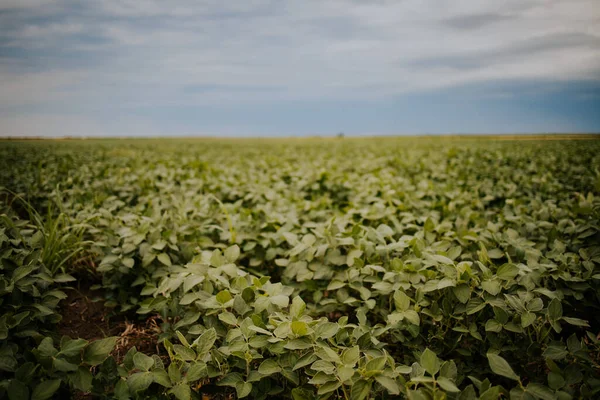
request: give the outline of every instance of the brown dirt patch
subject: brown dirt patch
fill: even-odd
[[[66,335],[72,338],[82,338],[88,340],[95,340],[110,336],[118,335],[119,329],[114,320],[112,324],[110,320],[111,310],[105,306],[102,301],[95,299],[98,296],[87,287],[80,287],[82,288],[70,290],[67,297],[61,304],[62,319],[58,326],[58,332],[62,335]]]
[[[120,337],[112,354],[117,362],[121,363],[124,356],[131,347],[135,346],[137,350],[149,355],[156,354],[164,357],[166,353],[157,342],[159,331],[160,316],[151,316],[143,321],[129,321],[126,316],[114,315],[112,309],[105,306],[98,292],[91,291],[87,285],[82,285],[79,289],[72,289],[62,304],[62,319],[58,326],[58,332],[62,335],[66,335],[72,338],[81,338],[91,341],[110,336],[116,336]]]
[[[78,288],[69,291],[68,296],[61,304],[61,312],[63,317],[57,327],[59,334],[68,336],[72,338],[81,338],[91,341],[101,339],[108,336],[116,336],[120,338],[111,354],[117,363],[121,364],[126,353],[134,346],[141,352],[148,355],[157,354],[168,365],[168,355],[165,349],[157,341],[160,330],[161,317],[153,314],[142,321],[129,320],[125,315],[115,315],[112,309],[104,306],[101,293],[90,290],[89,284],[81,282]],[[202,387],[199,394],[202,400],[230,400],[236,397],[231,391],[213,384],[209,384]],[[94,397],[89,393],[73,392],[70,397],[75,400],[90,400]]]
[[[113,310],[105,306],[100,293],[90,290],[89,285],[82,282],[79,287],[69,291],[68,296],[61,304],[62,319],[57,327],[59,334],[68,336],[72,338],[81,338],[91,341],[114,335],[120,338],[111,354],[118,364],[122,363],[125,354],[134,346],[140,351],[148,355],[157,354],[166,361],[168,357],[165,350],[159,345],[157,341],[160,330],[159,324],[160,320],[158,316],[151,316],[143,321],[129,321],[126,316],[114,315]],[[94,398],[88,393],[74,392],[71,397],[76,400],[88,400]]]
[[[135,346],[137,350],[148,355],[156,354],[164,360],[162,361],[167,361],[168,357],[167,353],[157,341],[160,330],[158,323],[160,319],[158,316],[152,316],[143,322],[130,322],[125,320],[118,324],[124,330],[119,334],[120,338],[112,354],[115,358],[118,364],[121,363],[128,350]]]

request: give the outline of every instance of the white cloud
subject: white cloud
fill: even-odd
[[[55,102],[71,100],[70,91],[84,82],[87,73],[83,71],[71,70],[73,71],[53,71],[31,72],[7,71],[0,68],[0,99],[0,108],[28,105],[39,105],[51,102]]]
[[[0,10],[10,10],[23,9],[44,7],[58,3],[60,1],[54,0],[2,0],[0,3]]]
[[[71,116],[65,115],[15,115],[11,116],[0,116],[0,125],[2,132],[2,136],[32,137],[39,136],[59,137],[72,134],[81,135],[102,135],[102,131],[98,129],[98,126],[88,119],[84,117]]]
[[[17,35],[22,38],[33,38],[37,39],[50,37],[55,40],[57,36],[75,34],[83,32],[84,28],[83,24],[79,23],[65,23],[63,24],[55,23],[44,25],[27,25],[20,30]]]
[[[150,123],[142,119],[133,117],[121,118],[117,120],[112,120],[67,114],[59,114],[43,113],[34,115],[27,115],[19,114],[8,116],[0,116],[1,136],[12,137],[33,137],[42,136],[49,137],[78,136],[91,137],[120,135],[125,136],[159,136],[166,133],[159,130]]]
[[[562,81],[600,79],[600,8],[595,0],[550,1],[530,0],[489,1],[461,0],[428,1],[416,0],[367,2],[344,0],[268,1],[225,2],[218,0],[168,2],[157,0],[107,0],[88,2],[30,0],[20,1],[5,0],[0,7],[8,12],[0,21],[11,21],[18,29],[0,28],[0,37],[12,47],[11,55],[0,55],[0,107],[52,104],[54,108],[59,100],[65,109],[72,107],[102,108],[106,103],[127,109],[143,106],[222,104],[240,104],[293,100],[336,99],[375,99],[407,93],[496,80],[539,80]],[[28,16],[44,14],[44,10],[52,10],[53,19],[43,21]]]
[[[462,83],[484,79],[523,78],[562,79],[587,79],[600,77],[600,28],[596,28],[600,10],[590,1],[572,1],[567,8],[560,2],[480,2],[467,1],[451,2],[447,8],[438,3],[408,0],[401,2],[378,2],[370,3],[339,1],[321,2],[287,2],[267,7],[265,2],[245,3],[241,8],[214,1],[195,2],[175,9],[162,2],[127,1],[102,3],[104,12],[138,17],[166,15],[171,17],[159,18],[158,26],[128,22],[107,26],[105,33],[118,46],[126,46],[129,53],[122,58],[150,67],[126,79],[154,84],[168,76],[171,84],[276,85],[292,94],[313,93],[315,97],[326,95],[334,87],[366,88],[370,85],[393,87],[401,91],[432,87],[432,81],[443,87],[448,82]],[[413,62],[434,57],[468,57],[472,59],[487,57],[495,52],[502,52],[504,56],[493,68],[483,64],[480,69],[433,68],[425,72],[414,66]],[[530,39],[548,37],[552,40],[576,34],[597,40],[598,44],[582,46],[575,41],[552,51],[533,48],[526,52],[518,50]],[[576,62],[566,63],[559,59],[577,56]],[[464,25],[466,29],[456,29],[457,23]],[[505,77],[505,66],[510,72]]]

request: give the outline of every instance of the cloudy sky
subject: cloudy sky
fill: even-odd
[[[248,136],[365,134],[557,132],[600,131],[600,3],[596,0],[518,0],[514,1],[446,0],[241,0],[237,1],[207,0],[172,1],[156,0],[0,0],[0,136],[15,135],[80,136],[205,135]]]

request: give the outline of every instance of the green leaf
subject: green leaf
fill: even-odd
[[[345,349],[342,353],[341,358],[343,364],[352,366],[356,364],[359,360],[360,354],[359,346],[353,346],[355,347]]]
[[[205,332],[195,340],[193,344],[196,348],[196,351],[198,355],[198,359],[203,358],[212,348],[216,340],[217,336],[215,329],[211,328]]]
[[[498,259],[504,257],[504,252],[503,252],[499,249],[492,249],[488,251],[488,257],[491,259]]]
[[[394,294],[394,301],[396,309],[396,310],[401,311],[405,311],[409,309],[410,305],[410,299],[403,291],[399,290],[397,290]]]
[[[348,366],[339,366],[337,367],[337,371],[336,373],[340,381],[341,382],[345,382],[351,378],[354,374],[355,370],[352,367]]]
[[[239,373],[235,372],[226,375],[219,381],[217,382],[217,386],[223,386],[236,387],[237,383],[243,382],[243,378],[242,377]]]
[[[156,368],[150,373],[152,374],[153,382],[154,382],[164,387],[168,388],[172,387],[172,384],[169,376],[167,372],[163,369],[160,369]]]
[[[234,245],[227,248],[224,253],[224,256],[228,263],[233,263],[239,258],[240,254],[240,249],[238,245]]]
[[[288,306],[289,302],[289,297],[284,295],[277,295],[270,298],[271,303],[280,307],[280,308],[284,308]]]
[[[75,371],[78,369],[78,365],[69,362],[64,359],[60,358],[54,358],[53,361],[53,365],[56,370],[64,372],[70,372]]]
[[[541,311],[543,308],[543,302],[541,298],[535,298],[533,299],[527,303],[527,306],[526,306],[529,311],[536,312]]]
[[[393,379],[384,375],[375,375],[375,380],[387,390],[390,394],[394,395],[398,395],[400,392],[400,387],[397,382]]]
[[[229,325],[237,325],[238,323],[237,319],[233,313],[224,311],[226,312],[219,313],[218,318],[223,322],[224,322]]]
[[[495,332],[497,333],[502,331],[502,326],[499,322],[494,319],[489,319],[491,320],[486,321],[485,328],[486,332]]]
[[[557,390],[561,388],[566,384],[565,380],[561,374],[554,372],[550,372],[547,377],[550,388]]]
[[[332,392],[341,386],[341,382],[337,381],[332,381],[324,384],[320,386],[317,392],[318,395],[324,395],[324,394]]]
[[[568,355],[568,352],[564,346],[561,346],[551,345],[544,351],[543,356],[552,360],[560,360],[564,358]]]
[[[492,353],[488,353],[487,356],[490,367],[495,374],[500,375],[513,380],[519,381],[520,379],[518,375],[517,376],[506,360],[500,356]]]
[[[498,399],[500,395],[500,387],[498,386],[494,386],[484,391],[480,395],[479,400],[498,400]]]
[[[37,349],[42,356],[47,357],[51,357],[55,356],[58,352],[58,350],[54,347],[52,338],[50,337],[45,337],[40,343]]]
[[[31,400],[43,400],[50,399],[59,388],[62,380],[56,379],[54,380],[47,380],[42,382],[36,386],[31,396]]]
[[[176,331],[176,334],[179,340],[182,344],[184,346],[190,348],[188,347],[192,347],[191,346],[187,340],[184,334],[183,335],[180,331]]]
[[[216,299],[219,303],[224,304],[228,302],[233,298],[231,294],[228,290],[222,290],[224,291],[220,291],[216,296]]]
[[[142,371],[148,371],[154,366],[154,362],[153,358],[144,354],[140,352],[139,352],[135,354],[133,358],[134,364],[136,368]]]
[[[258,369],[258,372],[266,376],[281,372],[281,368],[276,361],[277,360],[271,359],[267,359],[261,363]]]
[[[136,392],[143,391],[147,389],[153,382],[153,376],[151,372],[138,372],[128,377],[127,382],[130,391],[135,393]]]
[[[129,257],[126,257],[122,259],[122,264],[126,267],[131,269],[132,267],[133,269],[134,263],[135,263],[133,258]]]
[[[380,371],[384,369],[387,359],[387,357],[378,357],[371,360],[369,360],[365,366],[365,370],[368,371]]]
[[[433,398],[429,396],[421,389],[417,390],[409,390],[411,389],[407,390],[407,398],[411,400],[430,400]]]
[[[115,397],[120,400],[128,400],[130,399],[129,388],[127,382],[122,379],[117,382],[115,386],[114,393]]]
[[[313,399],[313,395],[311,393],[304,389],[298,388],[294,388],[291,392],[293,400],[311,400]]]
[[[439,371],[440,367],[440,362],[436,354],[427,347],[420,357],[420,364],[429,374],[433,376]]]
[[[470,298],[471,294],[471,289],[468,285],[464,284],[462,284],[452,288],[453,293],[461,303],[466,304]]]
[[[203,362],[194,362],[189,368],[186,374],[186,378],[187,382],[193,382],[198,380],[206,376],[207,374],[207,367],[205,363]]]
[[[86,363],[92,366],[95,366],[100,364],[107,358],[109,354],[113,349],[119,337],[109,337],[104,339],[98,340],[91,343],[85,348],[83,360]]]
[[[526,388],[526,392],[534,396],[539,399],[546,400],[555,400],[556,396],[554,392],[546,386],[534,383],[529,383]]]
[[[29,400],[29,388],[22,382],[16,379],[12,379],[9,384],[7,392],[9,400]]]
[[[341,363],[341,360],[339,356],[336,351],[335,351],[329,347],[325,346],[321,346],[321,347],[316,348],[315,353],[319,358],[323,360],[328,361],[335,363]]]
[[[225,262],[225,260],[219,249],[215,249],[212,253],[210,260],[210,264],[215,267],[221,267]]]
[[[333,291],[344,287],[345,285],[346,287],[346,283],[338,280],[334,280],[330,282],[327,288],[328,291]]]
[[[312,363],[317,360],[317,356],[314,353],[310,352],[300,358],[296,363],[293,368],[293,371],[298,370],[296,369],[302,368]]]
[[[92,383],[93,377],[89,369],[83,367],[79,367],[76,372],[71,378],[71,382],[76,389],[83,392],[87,392],[91,391],[92,387]]]
[[[168,254],[166,253],[160,253],[157,257],[158,260],[163,264],[167,266],[171,266],[172,265],[171,260]]]
[[[474,388],[473,385],[469,385],[462,391],[459,397],[459,400],[477,400],[477,396]]]
[[[526,400],[531,399],[529,395],[525,394],[525,391],[519,387],[513,387],[510,391],[509,396],[510,400]]]
[[[238,398],[243,398],[249,395],[252,389],[252,384],[248,382],[238,382],[235,386]]]
[[[304,312],[306,308],[306,303],[298,296],[296,296],[292,301],[292,303],[290,307],[290,316],[294,318],[299,318]]]
[[[362,400],[366,399],[369,395],[371,389],[372,381],[368,381],[363,379],[360,379],[353,384],[351,388],[351,393],[350,400]]]
[[[311,369],[315,370],[316,371],[322,371],[328,374],[332,374],[335,370],[335,367],[331,362],[323,360],[317,360],[311,365]]]
[[[61,348],[59,353],[67,357],[72,357],[80,354],[82,349],[88,344],[88,341],[83,339],[76,339],[72,340],[68,338],[61,344]]]
[[[562,306],[560,300],[559,300],[555,298],[549,303],[548,308],[548,316],[550,319],[555,321],[561,318],[563,313]]]
[[[327,339],[332,337],[336,335],[336,334],[339,330],[339,325],[336,323],[330,322],[326,322],[317,326],[315,330],[316,336],[322,339]]]
[[[517,276],[519,272],[519,268],[515,265],[514,264],[506,263],[499,267],[496,273],[497,277],[503,280],[504,280],[508,281],[513,279]]]
[[[13,272],[11,280],[15,283],[17,282],[39,268],[39,265],[35,264],[31,264],[26,266],[21,266],[15,269]]]
[[[521,315],[521,324],[523,328],[525,328],[532,324],[536,319],[536,315],[533,313],[528,311]]]
[[[426,232],[430,232],[434,230],[435,229],[435,225],[431,218],[428,217],[424,225],[424,229]],[[389,228],[390,230],[391,232],[391,228]],[[392,233],[393,235],[393,230]]]
[[[441,364],[439,376],[444,377],[454,381],[457,377],[458,373],[457,367],[454,361],[447,361]]]
[[[500,292],[501,288],[501,287],[500,283],[496,280],[487,280],[482,282],[481,281],[481,285],[484,290],[494,296],[498,294]]]
[[[242,292],[242,298],[246,303],[250,304],[254,300],[256,296],[254,291],[252,288],[248,287],[246,287]]]
[[[174,395],[178,400],[190,400],[191,398],[191,389],[188,384],[182,383],[173,387],[169,392],[170,393]]]
[[[16,359],[10,355],[3,355],[5,356],[0,355],[0,370],[12,372],[14,372],[18,365],[18,363]]]
[[[485,308],[486,304],[486,303],[482,301],[478,298],[474,298],[469,300],[466,307],[467,315],[472,315],[476,313]]]
[[[588,322],[588,321],[582,319],[567,317],[562,317],[562,320],[572,325],[584,327],[588,327],[590,326]]]
[[[443,377],[438,377],[436,380],[440,387],[447,392],[455,393],[460,391],[453,381],[447,378]]]
[[[308,334],[308,326],[306,322],[300,321],[293,321],[291,324],[291,328],[293,333],[298,336],[303,336]]]
[[[182,378],[181,377],[181,372],[179,368],[176,363],[170,363],[167,370],[170,381],[175,384],[179,382]]]
[[[187,361],[192,361],[196,359],[196,352],[192,349],[188,347],[182,346],[184,345],[174,344],[173,348],[178,357],[182,360]]]
[[[417,326],[420,325],[420,319],[419,315],[416,311],[412,310],[408,310],[403,313],[404,318],[412,324]]]
[[[152,263],[156,257],[156,255],[152,253],[148,252],[143,257],[142,262],[142,266],[145,267],[146,267]],[[125,388],[127,387],[123,385],[121,387]]]

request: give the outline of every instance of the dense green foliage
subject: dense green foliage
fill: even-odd
[[[35,391],[78,390],[112,398],[199,398],[204,393],[234,393],[238,398],[349,399],[401,398],[422,399],[564,399],[600,397],[600,140],[580,140],[388,139],[282,140],[147,140],[8,142],[0,143],[0,184],[10,191],[1,198],[0,255],[0,389],[13,393],[11,399],[45,398]],[[114,312],[142,319],[157,316],[161,322],[158,340],[168,358],[131,349],[120,365],[108,355],[116,339],[93,342],[57,337],[52,328],[60,318],[60,300],[73,277],[93,279]],[[73,270],[73,255],[85,252],[97,263]]]

